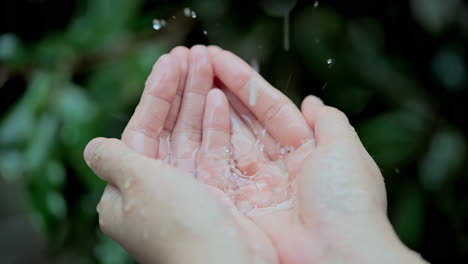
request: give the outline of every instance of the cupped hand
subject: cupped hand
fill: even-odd
[[[148,80],[140,102],[122,137],[122,142],[110,139],[96,139],[89,144],[85,152],[85,158],[97,175],[109,182],[98,207],[101,226],[105,233],[120,243],[142,262],[187,263],[393,263],[412,258],[394,235],[385,215],[385,192],[380,172],[359,141],[344,115],[335,109],[323,105],[316,98],[310,97],[304,101],[301,113],[288,98],[272,87],[239,58],[218,48],[195,46],[190,52],[184,48],[177,48],[158,60]],[[212,89],[215,77],[229,99],[219,89]]]
[[[216,153],[223,149],[233,151],[227,160],[214,158],[211,164],[198,163],[200,169],[207,168],[208,172],[198,179],[223,191],[245,216],[245,222],[250,221],[270,239],[276,249],[279,263],[414,263],[418,258],[403,246],[394,233],[386,215],[386,194],[382,176],[378,167],[364,148],[355,131],[344,114],[336,109],[324,105],[318,98],[311,96],[304,100],[301,113],[289,99],[269,84],[246,63],[231,53],[215,47],[209,47],[218,87],[223,87],[231,107],[230,115],[231,123],[227,122],[228,104],[220,98],[217,105],[207,104],[207,111],[217,113],[219,121],[218,130],[223,131],[223,143],[216,148],[200,148],[201,153]]]
[[[85,160],[98,176],[109,183],[104,192],[98,207],[100,225],[103,232],[126,248],[139,262],[147,263],[276,263],[275,250],[267,237],[252,224],[239,224],[240,215],[236,213],[229,201],[215,188],[196,180],[197,175],[196,164],[198,159],[203,163],[203,158],[198,156],[200,147],[215,144],[217,122],[216,115],[205,112],[205,104],[217,104],[220,91],[214,90],[209,93],[213,86],[213,73],[207,47],[195,46],[191,50],[181,47],[176,48],[169,54],[162,56],[155,65],[147,81],[140,101],[122,136],[122,140],[98,138],[91,141],[85,149]]]

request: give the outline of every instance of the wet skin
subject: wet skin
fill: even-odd
[[[98,176],[109,182],[98,208],[101,226],[104,232],[122,245],[142,262],[187,263],[417,263],[418,257],[405,248],[395,235],[386,215],[386,195],[381,173],[362,145],[344,114],[333,108],[325,106],[315,97],[307,97],[302,104],[302,112],[285,96],[270,85],[247,64],[235,55],[216,47],[195,46],[190,50],[179,46],[159,59],[148,79],[141,100],[122,136],[122,141],[101,138],[93,140],[85,150],[85,159]],[[252,88],[257,99],[252,101]]]

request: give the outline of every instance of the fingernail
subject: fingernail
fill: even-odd
[[[307,98],[307,100],[308,100],[312,103],[316,105],[324,105],[323,101],[319,98],[313,95],[309,95]]]
[[[90,160],[92,155],[96,148],[101,142],[105,140],[105,138],[95,138],[89,142],[85,148],[84,153],[84,158],[89,167],[90,164]]]

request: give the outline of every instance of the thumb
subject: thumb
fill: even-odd
[[[108,182],[119,189],[125,185],[129,168],[128,166],[132,160],[136,159],[138,155],[129,148],[120,140],[112,138],[95,138],[89,142],[84,151],[84,158],[89,167],[93,170],[96,175],[103,180]]]
[[[204,185],[182,171],[169,166],[161,161],[148,158],[133,151],[120,140],[114,139],[96,138],[89,143],[84,152],[84,158],[93,171],[101,178],[107,181],[118,190],[107,188],[114,194],[120,194],[120,199],[106,199],[104,194],[99,207],[100,217],[104,232],[124,247],[134,256],[143,263],[150,263],[157,259],[164,263],[221,263],[233,249],[241,250],[235,222],[229,213],[213,196]],[[197,261],[207,258],[211,261]],[[192,257],[189,252],[196,253]],[[213,252],[213,248],[220,249]],[[146,247],[141,245],[151,245]]]
[[[300,192],[304,201],[308,201],[309,208],[314,214],[331,212],[346,215],[366,215],[370,212],[376,212],[380,213],[386,211],[386,197],[382,174],[371,157],[366,151],[354,129],[350,124],[345,114],[335,108],[316,103],[313,97],[307,97],[302,104],[302,111],[305,119],[314,130],[314,134],[316,138],[316,148],[306,161],[298,177],[301,185]],[[322,203],[316,201],[327,201],[327,207]],[[349,214],[352,210],[354,214]]]

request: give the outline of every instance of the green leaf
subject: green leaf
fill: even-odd
[[[50,90],[52,86],[52,79],[49,73],[40,71],[35,73],[29,85],[26,93],[3,120],[0,124],[0,144],[14,144],[23,143],[33,136],[37,121],[35,116],[39,110],[46,105]]]
[[[0,175],[6,180],[10,181],[15,180],[22,176],[24,172],[24,158],[22,153],[16,150],[6,150],[1,152],[0,153]]]
[[[399,201],[396,206],[396,215],[394,220],[395,230],[402,241],[408,246],[414,249],[418,249],[424,228],[424,221],[425,209],[424,198],[419,190],[415,189],[407,188],[408,189],[401,192]]]
[[[46,194],[46,203],[48,210],[52,216],[56,218],[56,219],[60,219],[64,217],[66,213],[66,209],[67,209],[65,201],[62,195],[56,192],[52,191]]]
[[[466,155],[466,143],[463,137],[463,135],[458,132],[451,130],[442,130],[435,134],[431,141],[429,149],[425,156],[421,160],[419,173],[420,178],[425,187],[430,190],[435,191],[439,190],[450,177],[455,176],[455,174],[463,165]]]
[[[364,121],[358,126],[358,131],[362,141],[366,148],[376,161],[379,166],[384,169],[393,170],[411,162],[418,150],[424,142],[425,117],[419,113],[407,109],[385,113]]]
[[[36,171],[44,165],[50,154],[52,147],[55,143],[58,129],[58,119],[54,115],[50,114],[44,114],[39,121],[37,131],[34,131],[34,135],[31,139],[31,142],[27,149],[26,154],[26,167],[32,172]]]
[[[46,167],[45,172],[47,179],[47,183],[52,187],[56,189],[60,189],[63,185],[65,183],[66,177],[65,169],[62,163],[59,162],[55,160],[49,160],[47,163]]]

